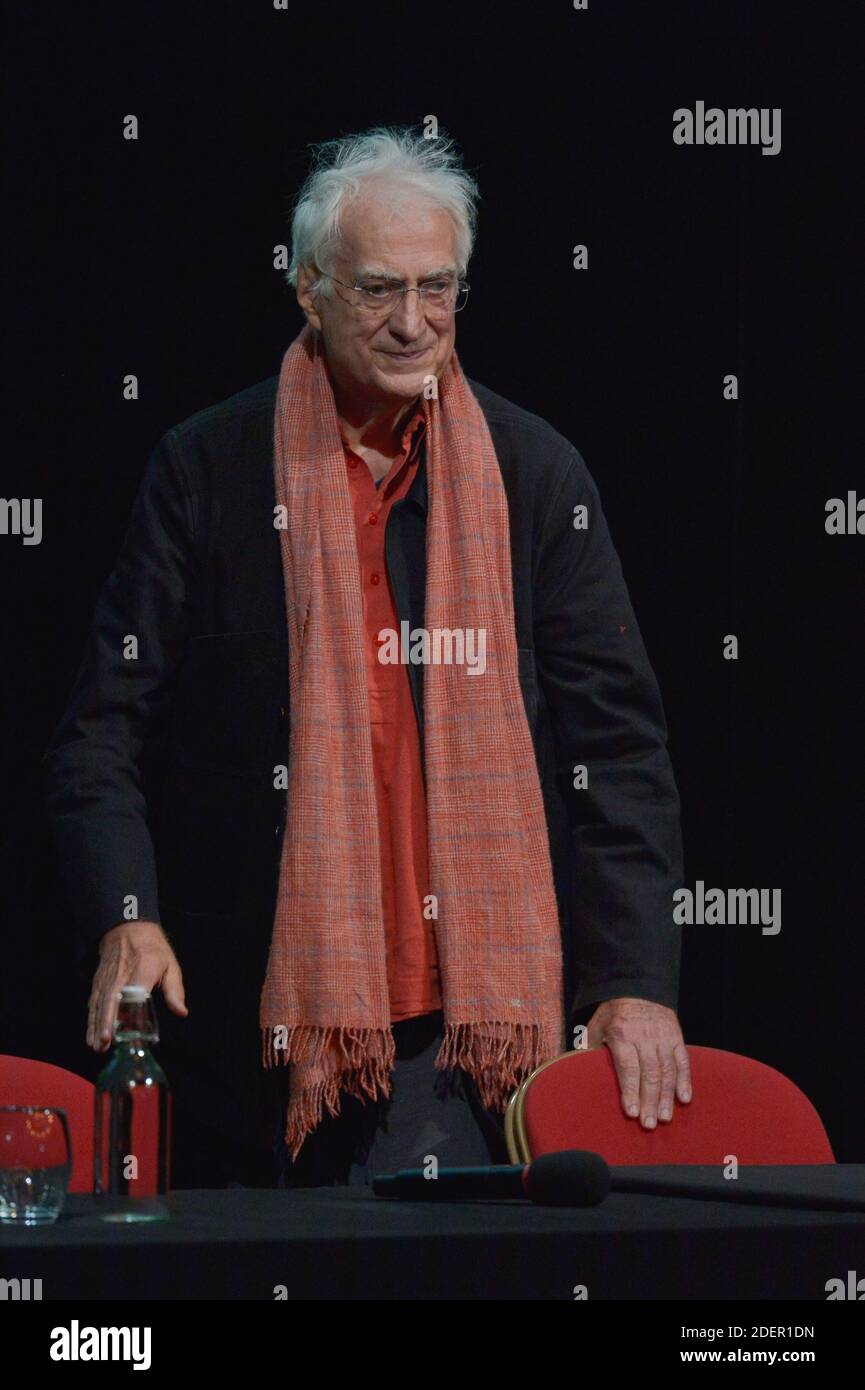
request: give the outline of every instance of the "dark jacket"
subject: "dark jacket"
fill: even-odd
[[[150,458],[117,565],[102,594],[71,702],[45,757],[48,805],[70,898],[88,946],[130,914],[162,922],[175,946],[186,981],[191,1020],[167,1024],[169,1038],[213,1062],[213,1095],[222,1084],[213,1049],[213,1030],[226,1030],[236,1054],[239,1034],[257,1038],[257,1005],[270,939],[286,794],[274,789],[274,767],[287,762],[290,709],[285,611],[273,482],[273,428],[276,376],[195,415],[166,433]],[[509,503],[515,619],[520,679],[545,802],[565,958],[564,999],[569,1016],[614,996],[637,996],[676,1007],[680,945],[671,898],[683,875],[678,795],[668,755],[663,707],[593,481],[578,450],[544,421],[471,381],[491,431]],[[393,507],[386,533],[387,566],[401,619],[424,626],[426,477],[423,460],[408,496]],[[423,733],[423,667],[409,664],[416,714]],[[574,529],[575,507],[588,506],[588,529]],[[588,768],[588,788],[573,788],[576,764]],[[138,639],[135,660],[123,656],[129,638]]]

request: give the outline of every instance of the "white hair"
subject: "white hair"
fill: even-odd
[[[408,128],[376,127],[364,133],[329,140],[313,147],[313,165],[296,198],[292,218],[292,261],[285,279],[296,287],[298,266],[305,265],[325,270],[331,265],[340,237],[340,217],[345,204],[359,195],[363,181],[373,179],[414,191],[451,215],[455,226],[457,270],[462,277],[466,272],[474,241],[478,187],[471,175],[464,169],[450,139],[444,135],[428,138]],[[310,288],[325,295],[330,294],[330,281],[317,278]]]

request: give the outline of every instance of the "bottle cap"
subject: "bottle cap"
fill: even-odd
[[[146,987],[138,985],[128,985],[121,988],[121,996],[124,1001],[128,1002],[137,1003],[146,1002],[150,997],[150,992]]]

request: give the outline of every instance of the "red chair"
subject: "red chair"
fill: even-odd
[[[566,1149],[586,1149],[601,1153],[610,1165],[722,1165],[726,1155],[735,1155],[740,1165],[834,1164],[835,1160],[822,1120],[808,1098],[782,1073],[754,1059],[713,1048],[689,1046],[694,1098],[689,1104],[674,1103],[673,1120],[648,1131],[622,1111],[619,1086],[609,1048],[568,1052],[538,1067],[512,1095],[504,1123],[511,1162],[523,1164],[543,1154]]]
[[[93,1152],[94,1086],[90,1081],[58,1066],[42,1061],[0,1054],[0,1106],[44,1106],[61,1109],[66,1113],[72,1147],[73,1164],[69,1192],[91,1192],[93,1188]]]

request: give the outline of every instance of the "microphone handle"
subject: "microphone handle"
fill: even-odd
[[[780,1192],[773,1189],[750,1186],[744,1189],[738,1187],[738,1180],[726,1180],[721,1186],[711,1189],[685,1178],[664,1178],[630,1174],[618,1169],[611,1172],[611,1191],[688,1198],[709,1201],[725,1201],[734,1203],[822,1210],[851,1211],[865,1211],[865,1198],[832,1194],[818,1194],[802,1192]]]

